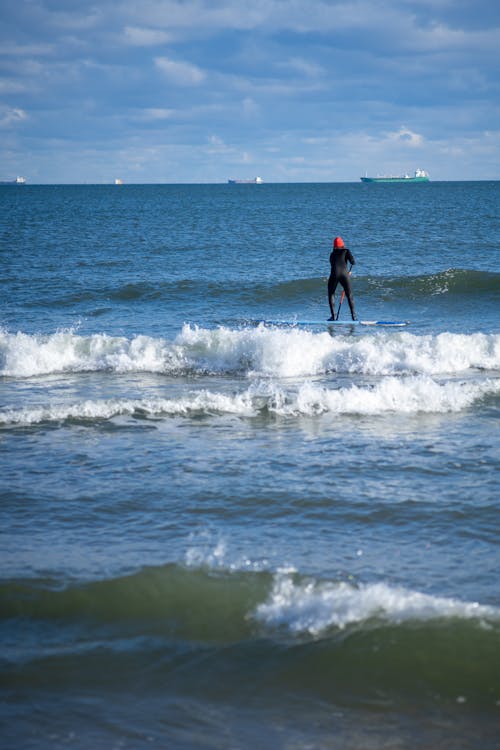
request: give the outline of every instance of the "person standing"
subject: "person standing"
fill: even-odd
[[[347,266],[347,262],[351,263],[351,268],[355,264],[355,260],[350,250],[345,247],[342,237],[336,237],[333,242],[333,250],[330,256],[330,260],[331,270],[328,282],[328,298],[331,314],[331,321],[336,320],[335,307],[335,292],[338,285],[340,283],[346,295],[350,309],[352,320],[357,320],[351,286],[350,279],[350,271]]]

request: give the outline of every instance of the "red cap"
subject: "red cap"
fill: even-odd
[[[336,248],[344,248],[344,243],[343,239],[339,236],[340,237],[336,237],[333,242],[333,247]]]

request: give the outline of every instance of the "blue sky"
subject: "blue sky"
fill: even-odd
[[[125,183],[225,182],[229,177],[250,178],[259,175],[267,182],[356,181],[364,174],[412,172],[417,166],[428,170],[433,180],[500,179],[500,3],[493,0],[299,0],[130,0],[0,0],[0,180],[22,175],[32,183],[106,183],[120,177]]]

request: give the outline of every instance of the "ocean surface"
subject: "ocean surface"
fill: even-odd
[[[0,743],[3,750],[140,750],[153,747],[184,750],[491,750],[500,748],[500,327],[500,182],[429,183],[420,185],[313,184],[94,186],[0,186]],[[403,328],[328,326],[326,287],[332,238],[340,234],[356,258],[352,281],[359,318],[407,321]]]

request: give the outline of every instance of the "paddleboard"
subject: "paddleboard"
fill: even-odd
[[[403,327],[409,325],[408,321],[391,321],[359,320],[337,320],[333,321],[329,320],[311,320],[307,321],[303,320],[298,320],[294,321],[264,321],[270,325],[301,325],[308,326],[312,325],[331,326],[371,326],[394,327]]]
[[[353,325],[376,326],[394,326],[399,327],[408,325],[408,321],[376,321],[362,320],[352,321],[346,320],[338,321],[340,320],[330,321],[326,320],[327,325]]]

